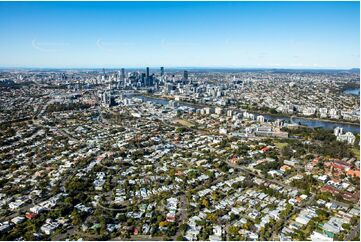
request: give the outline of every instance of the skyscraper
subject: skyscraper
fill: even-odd
[[[146,78],[148,79],[150,75],[149,74],[149,67],[146,67]]]
[[[184,81],[188,81],[188,71],[185,70],[183,74],[183,77]]]
[[[160,67],[160,76],[163,76],[164,74],[164,67]]]
[[[149,86],[150,84],[150,80],[151,76],[150,78],[149,66],[148,68],[147,66],[146,71],[145,86]]]
[[[145,86],[147,82],[147,78],[145,73],[141,73],[141,85],[144,85]]]
[[[125,69],[123,68],[121,68],[121,80],[124,81],[125,79]]]

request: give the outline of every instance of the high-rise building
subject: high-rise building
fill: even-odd
[[[149,69],[149,67],[146,67],[146,78],[149,78],[150,74]]]
[[[105,91],[102,96],[102,102],[103,106],[110,107],[115,105],[116,104],[115,102],[115,98],[112,94],[111,91]]]
[[[125,77],[125,69],[123,68],[121,68],[121,80],[124,81]]]
[[[149,86],[153,86],[154,84],[154,74],[152,74],[149,78],[148,84]]]
[[[147,86],[149,85],[150,81],[150,74],[149,67],[146,67],[146,75],[144,85]]]
[[[146,85],[146,74],[145,73],[141,73],[140,80],[142,86]]]
[[[188,71],[185,70],[183,74],[183,77],[184,81],[188,81]]]
[[[160,67],[160,76],[163,76],[164,74],[164,67]]]

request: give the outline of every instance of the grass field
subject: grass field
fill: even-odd
[[[194,124],[186,120],[182,119],[176,119],[175,122],[176,123],[187,127],[190,128],[194,127]]]
[[[275,145],[278,149],[281,149],[288,145],[289,144],[285,143],[276,142]]]

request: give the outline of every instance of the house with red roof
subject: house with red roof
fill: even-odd
[[[36,218],[37,216],[37,214],[35,213],[30,212],[32,213],[26,213],[25,217],[28,219],[31,219],[29,220]]]

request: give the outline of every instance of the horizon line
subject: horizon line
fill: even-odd
[[[98,67],[39,67],[35,66],[31,67],[30,65],[29,67],[23,66],[17,67],[11,66],[13,67],[8,67],[0,66],[0,69],[4,70],[5,69],[119,69],[123,68],[128,69],[142,69],[148,67],[152,69],[163,67],[163,68],[174,69],[246,69],[244,70],[251,69],[278,69],[283,70],[281,69],[302,70],[347,70],[360,69],[360,67],[318,67],[312,66],[298,67],[294,66],[290,67],[272,67],[268,66],[262,67],[251,67],[253,66],[247,67],[225,66],[165,66],[159,65],[155,66],[153,65],[149,66],[143,65],[145,66],[120,66]]]

